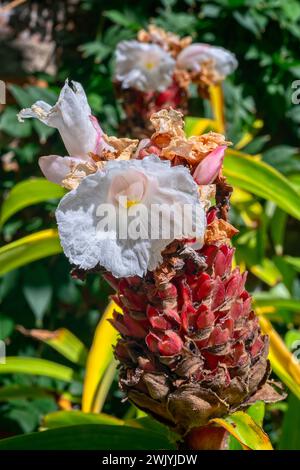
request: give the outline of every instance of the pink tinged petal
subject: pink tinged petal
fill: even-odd
[[[134,170],[130,170],[126,173],[117,175],[113,179],[109,188],[109,200],[113,203],[118,203],[123,204],[130,201],[137,202],[141,202],[145,194],[147,189],[148,183],[147,177],[141,172]]]
[[[225,153],[226,146],[219,146],[214,150],[207,155],[198,165],[193,175],[194,179],[198,185],[207,185],[212,183],[217,177],[222,166],[223,161]]]
[[[40,157],[38,162],[41,170],[44,175],[48,180],[53,182],[57,184],[61,184],[63,180],[71,170],[73,166],[83,161],[81,159],[74,157],[64,157],[53,155],[45,156]]]
[[[140,141],[136,150],[133,156],[133,158],[139,158],[140,154],[140,153],[143,149],[149,145],[150,141],[150,139],[146,138]]]
[[[97,155],[101,155],[104,149],[105,150],[114,152],[116,150],[106,142],[105,141],[103,137],[103,131],[99,124],[99,123],[96,117],[90,114],[89,118],[96,132],[96,137],[94,149],[91,151]]]

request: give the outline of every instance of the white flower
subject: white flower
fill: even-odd
[[[220,76],[225,78],[225,77],[233,72],[238,67],[238,63],[234,54],[227,50],[221,47],[217,47],[202,43],[194,43],[183,49],[179,54],[177,58],[177,63],[178,67],[183,68],[197,72],[201,71],[201,64],[206,61],[213,60],[217,71]]]
[[[67,79],[66,82],[60,93],[57,103],[53,106],[43,101],[38,101],[29,108],[21,110],[17,117],[21,123],[24,118],[36,118],[48,126],[58,129],[70,157],[63,157],[55,155],[46,156],[39,158],[39,165],[46,178],[56,183],[60,184],[73,167],[80,163],[90,162],[89,152],[100,154],[102,149],[108,146],[102,137],[103,133],[96,119],[91,113],[91,109],[88,103],[86,95],[80,83],[74,82],[69,83]]]
[[[194,238],[203,239],[206,223],[205,212],[199,201],[198,187],[187,168],[181,166],[171,167],[169,161],[163,161],[152,155],[141,160],[115,161],[108,162],[103,170],[84,178],[78,188],[65,195],[57,208],[56,215],[61,243],[65,253],[71,263],[85,270],[100,266],[112,273],[115,277],[142,276],[149,270],[154,270],[162,260],[161,252],[173,239]],[[106,221],[111,222],[108,229],[102,224],[105,211],[109,211]],[[174,217],[168,218],[170,208],[175,208]],[[161,210],[162,217],[154,218],[158,213],[156,209]],[[137,228],[135,221],[139,221],[137,233],[133,228]],[[187,206],[191,211],[182,212]]]
[[[143,43],[133,40],[131,41],[123,41],[118,44],[115,55],[116,63],[115,78],[121,83],[123,88],[134,88],[143,92],[160,91],[164,91],[172,82],[172,78],[175,66],[175,62],[171,55],[156,44]]]

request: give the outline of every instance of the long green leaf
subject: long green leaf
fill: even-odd
[[[257,423],[253,420],[251,416],[244,412],[238,411],[224,418],[218,418],[211,420],[213,422],[224,428],[238,440],[242,445],[245,449],[252,450],[272,450],[272,446],[270,442],[268,437]]]
[[[295,218],[300,219],[300,211],[299,196],[290,182],[279,172],[264,162],[258,161],[250,156],[240,152],[236,153],[234,150],[228,149],[226,153],[226,157],[224,161],[224,173],[232,185],[248,191],[260,197],[274,202],[279,207]]]
[[[8,272],[20,267],[33,261],[52,255],[59,253],[62,251],[58,236],[57,230],[51,229],[47,229],[22,238],[6,245],[0,248],[0,276],[2,276]]]
[[[119,425],[123,425],[124,421],[109,415],[102,413],[85,413],[78,410],[71,411],[58,411],[51,413],[47,414],[43,419],[42,427],[49,429],[57,428],[63,426],[68,426],[86,424],[98,424]]]
[[[275,310],[280,309],[285,309],[291,311],[291,312],[300,313],[300,300],[296,299],[278,298],[280,297],[271,296],[269,295],[264,297],[263,295],[259,294],[258,296],[254,295],[254,300],[256,308],[257,307],[266,307],[270,306],[271,307]]]
[[[22,373],[32,375],[36,375],[45,376],[64,381],[70,382],[76,379],[76,375],[74,370],[68,367],[51,361],[46,360],[37,358],[23,357],[18,356],[16,357],[6,357],[6,364],[0,364],[0,374]]]
[[[53,199],[61,198],[65,194],[65,190],[60,186],[49,181],[44,178],[34,178],[18,183],[10,192],[2,205],[0,217],[0,226],[4,224],[10,217],[20,210],[28,206]]]
[[[261,328],[264,334],[268,334],[270,343],[269,354],[269,358],[272,368],[275,373],[296,396],[300,399],[300,365],[277,332],[273,327],[271,322],[264,316],[260,314],[259,319]]]
[[[265,403],[261,401],[258,401],[249,407],[246,412],[254,421],[258,426],[262,427],[265,413]],[[231,434],[230,436],[229,445],[229,450],[241,450],[244,448],[243,447],[237,439]]]
[[[7,385],[0,388],[0,401],[7,401],[23,399],[30,399],[51,396],[52,389],[45,389],[34,386],[21,385],[17,384],[13,384],[11,385]]]
[[[90,424],[86,425],[67,426],[42,432],[28,434],[7,439],[0,440],[0,450],[94,450],[161,450],[159,449],[170,450],[175,449],[175,446],[162,434],[148,430],[125,426],[117,426]]]
[[[57,330],[53,331],[38,329],[34,329],[28,330],[20,326],[17,329],[23,334],[30,337],[42,341],[54,349],[66,358],[75,364],[84,366],[87,358],[87,350],[85,346],[78,337],[73,334],[72,332],[65,328],[60,328]]]

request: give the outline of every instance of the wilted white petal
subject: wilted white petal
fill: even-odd
[[[175,66],[175,62],[171,55],[156,44],[143,43],[133,40],[131,41],[123,41],[118,44],[115,55],[116,63],[115,78],[121,83],[123,88],[134,88],[144,92],[157,91],[164,91],[172,82],[172,78]]]
[[[103,267],[117,277],[126,277],[135,275],[142,276],[149,270],[153,270],[162,262],[161,252],[174,238],[175,230],[177,239],[195,237],[202,239],[205,229],[206,222],[204,210],[199,201],[197,186],[187,168],[181,166],[171,167],[169,161],[162,161],[157,157],[153,155],[142,160],[116,161],[109,161],[103,170],[84,178],[76,190],[71,191],[61,200],[56,213],[61,243],[65,253],[71,263],[83,269],[88,270],[98,265]],[[147,209],[147,214],[146,218],[141,217],[142,225],[147,229],[150,236],[136,239],[121,236],[121,224],[118,220],[120,215],[129,219],[131,209],[140,205]],[[168,214],[168,207],[176,205],[175,217],[171,219],[170,234],[169,238],[160,237],[156,238],[151,237],[151,217],[150,210],[155,204],[162,208],[163,220]],[[99,230],[99,208],[104,204],[111,204],[115,209],[118,216],[115,228],[109,231]],[[196,231],[190,232],[184,226],[180,234],[179,214],[184,205],[190,206],[192,210],[192,221],[197,223]],[[119,202],[124,195],[130,203],[125,207]],[[161,235],[162,226],[160,220],[157,225]]]
[[[88,159],[88,152],[96,152],[97,147],[99,147],[99,132],[91,120],[91,110],[84,91],[80,83],[76,82],[70,82],[72,87],[67,80],[62,89],[57,102],[53,107],[42,101],[38,101],[29,108],[21,110],[18,117],[21,122],[24,118],[36,118],[47,125],[58,129],[69,155],[74,155]]]
[[[179,54],[177,58],[177,64],[179,67],[198,72],[201,70],[201,63],[205,62],[209,60],[213,60],[215,64],[217,71],[220,76],[225,77],[233,72],[237,68],[238,64],[237,60],[234,54],[227,50],[221,47],[217,47],[202,43],[194,43],[183,49]]]
[[[39,158],[39,165],[42,172],[47,179],[57,184],[61,184],[65,177],[69,174],[73,167],[82,161],[78,158],[72,157],[64,157],[53,155],[43,156]]]

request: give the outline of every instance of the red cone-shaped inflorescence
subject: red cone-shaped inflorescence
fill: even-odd
[[[115,313],[112,323],[121,335],[115,349],[115,354],[120,363],[120,384],[130,400],[139,407],[183,434],[192,428],[206,425],[211,418],[223,416],[231,411],[243,408],[260,399],[271,402],[281,398],[274,384],[268,381],[270,370],[268,359],[268,337],[261,334],[258,320],[251,307],[251,297],[245,288],[246,273],[241,273],[238,268],[232,269],[234,249],[224,241],[212,243],[207,241],[201,250],[195,251],[190,243],[174,242],[163,254],[163,263],[159,269],[143,278],[116,279],[107,273],[106,278],[116,290],[115,301],[123,310],[124,314]],[[215,209],[208,213],[208,230],[218,222]]]

